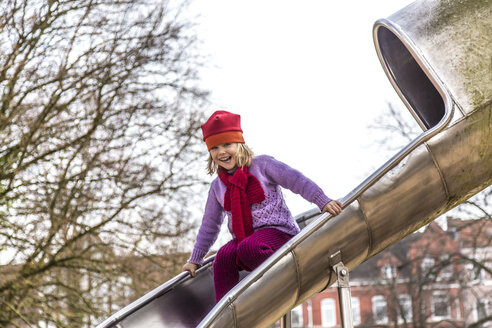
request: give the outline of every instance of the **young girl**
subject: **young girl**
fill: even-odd
[[[251,150],[245,145],[240,124],[240,116],[226,111],[216,111],[202,126],[203,138],[209,150],[208,170],[210,174],[217,172],[218,176],[211,184],[203,218],[190,259],[183,267],[183,271],[189,271],[193,277],[197,268],[203,263],[203,259],[217,238],[225,213],[228,217],[228,226],[234,238],[220,248],[213,263],[213,271],[216,303],[239,282],[239,270],[252,271],[291,238],[300,231],[283,198],[280,187],[288,189],[315,204],[324,212],[328,211],[333,215],[337,215],[343,210],[340,202],[329,199],[318,186],[299,172],[269,156],[253,156]]]

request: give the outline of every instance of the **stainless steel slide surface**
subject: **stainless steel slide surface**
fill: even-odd
[[[330,256],[340,250],[343,263],[351,269],[428,223],[492,183],[492,46],[492,0],[475,1],[451,0],[423,0],[415,2],[389,17],[375,22],[373,34],[376,50],[384,70],[399,95],[422,128],[423,133],[345,197],[341,200],[345,207],[341,215],[332,218],[326,214],[317,216],[296,236],[258,268],[248,275],[215,306],[210,258],[195,279],[182,274],[117,313],[103,322],[97,327],[268,327],[289,310],[335,282],[336,278],[331,268]]]

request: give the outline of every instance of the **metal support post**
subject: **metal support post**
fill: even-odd
[[[341,253],[342,252],[338,251],[330,257],[330,262],[333,263],[332,266],[333,271],[337,274],[338,294],[340,309],[340,315],[343,328],[353,328],[353,316],[351,302],[351,295],[349,283],[349,272],[348,268],[344,266],[343,262],[341,260]]]
[[[290,310],[281,318],[280,323],[280,327],[283,328],[291,328],[291,312]]]

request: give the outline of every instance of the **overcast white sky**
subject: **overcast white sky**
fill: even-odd
[[[198,29],[203,51],[211,57],[208,68],[202,73],[203,87],[212,91],[213,110],[227,110],[240,114],[246,142],[256,154],[269,154],[299,170],[319,184],[331,198],[342,198],[389,158],[388,154],[380,155],[368,126],[386,108],[388,100],[406,110],[384,74],[373,46],[372,27],[377,19],[387,17],[413,1],[408,0],[338,1],[316,0],[297,1],[281,0],[253,0],[247,1],[217,0],[197,1],[190,8],[200,14]],[[286,192],[287,201],[293,215],[314,207],[297,196]]]

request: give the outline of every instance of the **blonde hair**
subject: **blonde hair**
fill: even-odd
[[[253,151],[245,144],[243,143],[236,143],[237,147],[236,154],[237,166],[242,168],[242,167],[251,165],[251,161],[254,155]],[[212,158],[211,154],[209,153],[207,170],[210,175],[212,175],[216,172],[218,171],[218,164],[215,163]]]

